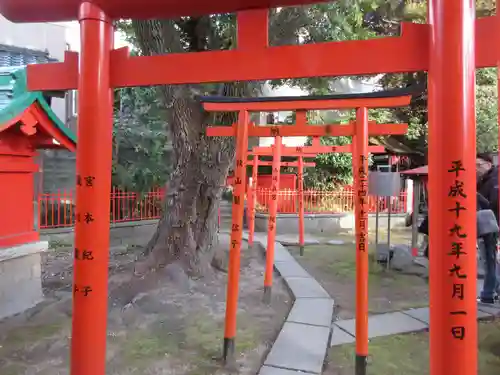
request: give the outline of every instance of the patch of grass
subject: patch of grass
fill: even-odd
[[[222,349],[224,322],[215,320],[208,312],[204,311],[187,317],[181,321],[167,324],[155,323],[147,329],[129,333],[124,341],[120,355],[120,362],[121,366],[137,368],[143,370],[153,363],[166,357],[172,360],[172,365],[177,362],[180,367],[189,364],[189,369],[185,369],[187,375],[196,375],[215,374],[220,367],[213,359],[221,355]],[[256,347],[259,339],[257,329],[247,322],[245,313],[238,315],[239,322],[236,343],[237,352],[244,353]]]
[[[303,257],[298,256],[298,247],[290,247],[291,251],[299,262],[316,278],[337,301],[342,308],[343,314],[354,314],[355,304],[353,293],[356,277],[356,252],[354,244],[344,245],[321,245],[307,246]],[[402,273],[379,264],[375,260],[373,246],[369,253],[369,308],[371,313],[381,313],[428,305],[428,285],[425,279],[416,275]]]
[[[191,317],[185,330],[186,336],[186,346],[191,349],[206,357],[216,356],[220,354],[222,349],[222,334],[224,330],[224,321],[215,321],[209,315],[201,314],[198,316]],[[244,312],[238,315],[238,327],[236,339],[236,351],[243,353],[254,348],[258,343],[258,336],[257,327],[251,325],[247,316]]]
[[[49,249],[57,250],[58,249],[64,248],[73,247],[73,244],[69,242],[61,240],[53,240],[49,241]]]
[[[26,369],[26,367],[22,365],[14,363],[11,363],[3,367],[0,367],[0,373],[3,375],[15,375],[24,374]]]
[[[315,245],[307,247],[303,259],[323,271],[335,277],[354,280],[356,275],[356,253],[354,245],[351,244],[347,245]],[[374,261],[374,255],[371,251],[369,254],[370,261],[369,272],[369,280],[370,284],[376,284],[387,280],[391,281],[396,279],[399,275],[383,267]],[[294,253],[298,253],[298,248],[293,247]],[[398,279],[398,283],[402,281]]]
[[[224,325],[224,321],[214,321],[210,315],[206,314],[200,314],[189,319],[190,323],[186,330],[186,343],[187,349],[190,349],[189,358],[185,358],[190,362],[191,368],[187,375],[211,375],[217,373],[219,366],[212,360],[221,356],[223,339]],[[238,314],[238,328],[236,338],[236,353],[244,353],[249,351],[258,346],[259,339],[256,325],[252,325],[245,312]]]
[[[369,348],[370,353],[369,358],[368,373],[378,375],[428,375],[429,354],[428,333],[422,333],[399,335],[373,339],[370,343]],[[500,320],[493,322],[483,322],[478,324],[479,332],[479,370],[478,375],[497,375],[500,368]],[[350,375],[354,373],[355,346],[351,344],[330,348],[325,375]]]
[[[407,245],[411,243],[411,230],[403,227],[404,228],[393,228],[391,231],[391,244],[403,244]],[[327,240],[336,239],[347,241],[353,241],[356,239],[352,233],[341,233],[334,236],[334,238],[330,237]],[[379,229],[379,235],[378,239],[379,243],[387,243],[387,237],[388,233],[387,229]],[[376,236],[374,230],[370,230],[368,234],[369,241],[371,246],[374,246]]]
[[[130,332],[127,336],[122,348],[121,356],[126,365],[140,367],[147,366],[152,360],[156,360],[177,354],[179,349],[179,337],[175,334],[169,334],[160,328],[158,327],[154,327],[160,329],[154,329]]]
[[[17,358],[17,352],[24,351],[28,352],[39,345],[56,338],[63,334],[63,330],[69,327],[70,323],[70,319],[60,318],[60,320],[55,323],[33,325],[35,324],[27,324],[23,326],[19,326],[11,329],[4,334],[0,336],[0,358],[10,358],[12,359]],[[4,368],[0,368],[0,374],[4,375],[8,371]],[[17,365],[12,363],[7,369],[11,367],[15,369]],[[14,372],[16,375],[24,372]]]
[[[28,343],[36,343],[37,341],[53,337],[58,333],[64,328],[66,322],[57,322],[57,323],[38,325],[27,325],[13,329],[9,331],[5,338],[1,341],[5,344],[2,345],[6,347],[15,346],[19,346]]]

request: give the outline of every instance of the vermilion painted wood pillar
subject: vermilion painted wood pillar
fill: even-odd
[[[238,125],[236,137],[236,164],[233,183],[232,219],[231,234],[231,240],[229,254],[228,274],[226,304],[225,327],[223,350],[223,358],[224,362],[232,364],[235,360],[235,342],[237,327],[237,320],[240,266],[240,258],[243,228],[244,200],[246,177],[246,172],[248,141],[248,111],[240,111],[238,121]]]
[[[498,48],[497,50],[497,77],[498,83],[497,87],[498,93],[498,115],[497,119],[498,123],[498,146],[499,146],[498,150],[500,151],[500,51]],[[496,20],[497,28],[497,33],[496,37],[500,36],[500,0],[497,0],[497,5],[496,7],[497,11],[495,16]],[[497,156],[497,162],[500,166],[500,152],[499,152]],[[498,202],[499,206],[499,213],[500,211],[500,188],[498,192],[499,196]],[[500,184],[500,167],[498,170],[499,175],[498,178]],[[499,251],[499,249],[496,250]]]
[[[80,8],[79,16],[81,36],[80,71],[78,86],[78,141],[76,166],[77,172],[75,240],[73,296],[73,316],[71,350],[71,375],[105,375],[106,362],[108,279],[109,228],[111,178],[112,142],[112,91],[110,87],[110,52],[113,47],[113,27],[111,22],[98,6],[88,3],[83,3]]]
[[[266,263],[264,285],[264,301],[270,303],[273,278],[274,262],[274,253],[278,206],[280,183],[281,157],[282,137],[277,136],[274,143],[273,150],[272,183],[271,186],[271,199],[268,206],[269,207],[268,224],[268,231],[266,257]]]
[[[259,158],[256,154],[255,156],[254,154],[252,164],[252,178],[251,182],[252,188],[252,195],[248,198],[251,200],[251,204],[249,205],[250,212],[249,223],[249,230],[248,243],[251,248],[254,243],[255,220],[257,200],[257,185]],[[250,210],[250,205],[252,206]]]
[[[368,108],[358,108],[356,114],[356,121],[353,156],[354,176],[355,233],[356,237],[356,352],[355,375],[365,375],[366,371],[368,352],[368,269],[369,265],[368,250]]]
[[[476,146],[475,103],[475,0],[430,0],[429,20],[432,25],[429,77],[429,166],[430,260],[430,375],[477,375],[477,314],[476,295],[477,271],[476,248],[476,182],[475,159]]]

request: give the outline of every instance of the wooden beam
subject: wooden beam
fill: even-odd
[[[198,17],[224,13],[244,12],[254,9],[264,9],[282,7],[298,6],[324,2],[325,0],[219,0],[212,1],[185,0],[93,0],[89,2],[98,4],[102,7],[102,11],[112,20],[127,19],[147,20],[152,19],[176,19],[186,16]],[[78,20],[78,12],[81,0],[0,0],[0,13],[11,22],[51,22],[74,21]]]
[[[372,108],[388,108],[409,106],[411,99],[410,95],[394,97],[371,97],[365,98],[333,99],[326,99],[312,100],[305,98],[302,100],[294,100],[292,97],[282,101],[272,100],[274,101],[267,101],[225,102],[207,102],[203,103],[204,111],[215,112],[238,112],[242,110],[257,112],[297,111],[302,112],[309,110],[353,109],[361,107]]]
[[[296,162],[287,162],[281,161],[281,167],[299,167],[299,162],[295,161]],[[272,166],[273,161],[263,161],[259,160],[258,165],[261,166]],[[304,162],[303,165],[305,167],[315,167],[316,165],[316,163],[312,162]],[[283,155],[281,156],[285,156],[287,155]]]
[[[291,46],[272,47],[256,49],[173,54],[150,56],[130,56],[127,48],[115,49],[111,55],[111,85],[116,88],[121,87],[144,86],[166,84],[205,83],[294,78],[305,78],[319,76],[337,76],[428,71],[430,26],[423,24],[402,23],[402,36],[356,41],[333,42]],[[32,91],[63,90],[77,89],[78,75],[78,63],[66,57],[63,63],[34,64],[28,66],[28,88]],[[476,19],[476,68],[496,67],[496,49],[492,47],[492,39],[496,35],[495,16]],[[257,52],[259,59],[255,58]]]
[[[298,136],[309,136],[313,137],[328,136],[351,136],[355,133],[353,124],[331,124],[314,126],[312,125],[288,125],[258,126],[251,124],[248,129],[248,135],[254,137],[270,137],[281,136],[285,137]],[[402,135],[406,134],[408,128],[408,124],[378,124],[375,122],[370,122],[369,127],[369,136],[386,135]],[[206,132],[206,136],[235,136],[237,127],[235,125],[231,126],[208,126]]]
[[[354,41],[334,42],[261,48],[238,49],[234,50],[168,54],[151,56],[131,56],[122,49],[113,51],[111,57],[111,86],[116,87],[148,86],[163,84],[185,84],[278,79],[324,76],[336,76],[412,72],[427,69],[430,30],[427,24],[403,23],[401,36]],[[55,71],[48,67],[52,64],[42,64],[36,70],[28,69],[28,85],[31,90],[54,90],[77,89],[78,66],[66,66]]]
[[[291,156],[315,157],[319,154],[330,153],[352,153],[352,144],[337,146],[323,146],[319,147],[311,146],[283,147],[281,150],[282,156]],[[273,152],[273,147],[254,147],[252,150],[252,154],[260,156],[271,156]],[[369,146],[368,150],[370,154],[371,153],[385,153],[385,148],[382,146]]]

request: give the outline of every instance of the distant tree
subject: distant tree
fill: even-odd
[[[164,125],[164,111],[159,104],[155,88],[127,88],[117,90],[116,95],[114,116],[113,173],[113,185],[128,190],[139,192],[147,192],[156,187],[164,186],[172,169],[172,162],[171,158],[172,148],[167,129]]]
[[[145,250],[150,255],[140,268],[145,269],[174,262],[180,264],[188,274],[201,276],[210,264],[216,239],[217,207],[226,177],[234,158],[234,140],[229,138],[209,138],[204,135],[207,123],[229,124],[235,121],[235,114],[206,115],[196,98],[199,94],[233,96],[251,96],[260,93],[261,83],[234,82],[208,85],[188,85],[162,86],[154,89],[158,105],[165,112],[159,118],[169,136],[164,140],[172,143],[172,158],[173,168],[168,183],[165,211],[156,232]],[[290,7],[271,10],[269,32],[271,46],[357,39],[396,35],[399,31],[399,21],[406,20],[421,22],[425,19],[425,3],[421,1],[387,0],[339,0],[305,7]],[[224,14],[204,17],[185,17],[173,20],[153,20],[122,22],[121,26],[135,45],[139,54],[148,55],[234,49],[236,30],[235,15]],[[409,109],[390,111],[392,117],[410,124],[409,136],[399,137],[400,141],[418,150],[426,150],[426,96],[422,95],[414,101]],[[384,87],[393,88],[426,83],[426,73],[390,74],[384,76],[381,81]],[[312,93],[330,93],[332,79],[317,78],[305,80],[284,80],[273,82],[274,86],[289,83],[302,86]],[[491,12],[492,1],[479,1],[480,14]],[[343,171],[348,159],[335,160],[337,171]],[[489,120],[491,112],[485,90],[484,105],[489,109],[483,113]],[[382,112],[371,116],[390,116]]]

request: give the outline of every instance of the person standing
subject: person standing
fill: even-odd
[[[489,203],[490,208],[494,213],[498,223],[499,221],[499,190],[498,175],[499,177],[498,167],[494,166],[491,154],[485,153],[479,153],[476,158],[477,184],[477,189],[478,195],[485,198]],[[495,303],[496,294],[499,284],[497,269],[497,249],[498,233],[492,233],[484,236],[483,239],[484,244],[482,257],[485,263],[485,272],[483,288],[477,301],[486,304],[491,304]]]

